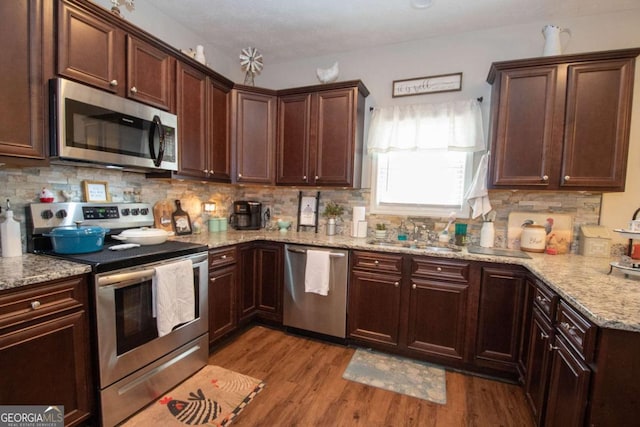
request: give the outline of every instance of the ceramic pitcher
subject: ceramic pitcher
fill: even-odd
[[[553,25],[545,25],[542,29],[542,33],[545,39],[545,44],[543,50],[543,56],[549,56],[558,55],[562,54],[562,46],[560,38],[560,33],[566,33],[570,37],[571,35],[570,30],[565,28],[561,28],[557,26]]]

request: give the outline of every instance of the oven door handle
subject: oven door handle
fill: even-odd
[[[97,281],[99,286],[106,286],[113,285],[115,289],[128,287],[136,284],[140,282],[140,279],[151,279],[155,273],[155,269],[148,269],[125,273],[121,273],[99,277]]]

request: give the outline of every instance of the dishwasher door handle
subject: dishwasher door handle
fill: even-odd
[[[286,249],[290,252],[302,254],[306,254],[307,251],[303,249],[291,248],[290,247]],[[331,258],[338,258],[343,257],[346,255],[343,253],[338,253],[330,252],[329,254]]]

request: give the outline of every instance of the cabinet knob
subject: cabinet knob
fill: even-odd
[[[395,281],[397,282],[394,282],[394,287],[398,288],[399,286],[399,282]]]
[[[575,329],[575,326],[573,326],[566,322],[561,322],[560,324],[562,328],[568,331],[571,331]]]
[[[414,291],[417,287],[418,286],[414,283],[413,285],[412,283],[412,289],[414,289]]]
[[[215,279],[217,278],[213,277],[211,279],[210,277],[210,282],[213,283],[217,280]]]
[[[34,310],[38,309],[41,305],[41,303],[40,302],[36,300],[37,301],[32,301],[31,304],[30,303],[32,309]]]
[[[242,174],[238,174],[238,178],[242,178]]]
[[[315,180],[318,180],[319,178],[319,177],[317,174],[315,177]]]
[[[441,272],[442,270],[442,268],[441,267],[437,267],[436,270],[436,271]]]
[[[138,93],[137,92],[137,89],[134,85],[132,88],[131,86],[130,92],[134,94]]]
[[[224,260],[225,259],[228,257],[226,255],[222,255],[220,258]]]
[[[209,172],[209,170],[205,169],[204,168],[203,173],[208,174]]]
[[[543,177],[542,175],[542,179],[545,183],[546,182],[549,180],[549,176],[548,175],[544,175]]]
[[[110,86],[115,87],[118,85],[118,81],[115,79],[114,79],[109,82],[109,84]]]
[[[564,178],[565,181],[568,181],[572,178],[568,175],[566,175]]]
[[[307,176],[306,175],[301,178],[305,181],[307,181]]]

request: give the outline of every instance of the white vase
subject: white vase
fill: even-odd
[[[495,232],[494,223],[489,221],[485,221],[487,222],[483,222],[480,235],[480,247],[490,248],[494,246]]]
[[[565,32],[570,37],[571,35],[570,30],[553,25],[545,25],[542,29],[542,33],[545,39],[545,43],[542,55],[547,56],[561,55],[563,48],[561,43],[560,34]]]
[[[197,45],[196,48],[195,59],[199,62],[203,64],[206,64],[206,59],[204,53],[204,47],[201,45]]]
[[[336,233],[336,222],[335,218],[329,218],[327,224],[327,230],[326,228],[327,233],[326,234],[330,236],[335,235]]]

